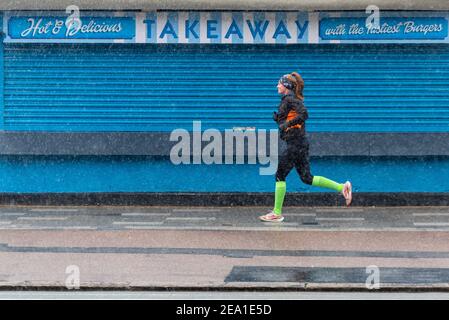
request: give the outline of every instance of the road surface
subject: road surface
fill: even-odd
[[[431,292],[449,292],[449,207],[377,207],[325,208],[289,207],[285,209],[285,222],[277,224],[259,222],[257,216],[266,213],[266,208],[246,207],[58,207],[5,206],[0,208],[0,290],[36,289],[47,290],[73,289],[90,290],[153,290],[233,291],[246,290],[283,292],[296,291],[314,292],[328,290],[372,292],[421,290]]]

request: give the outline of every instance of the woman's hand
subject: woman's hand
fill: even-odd
[[[279,125],[279,129],[283,131],[286,131],[288,128],[288,126],[287,122],[283,122],[283,123]]]

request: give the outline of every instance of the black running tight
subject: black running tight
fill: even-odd
[[[294,167],[297,171],[301,179],[305,184],[312,185],[313,177],[310,171],[309,154],[309,145],[307,141],[303,141],[299,142],[295,140],[287,142],[287,148],[280,154],[278,166],[276,174],[276,181],[285,181],[287,176]]]

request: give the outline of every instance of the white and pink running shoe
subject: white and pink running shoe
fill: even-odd
[[[348,181],[346,181],[343,188],[342,193],[346,201],[346,205],[349,207],[352,201],[352,186],[350,182]]]
[[[267,214],[259,217],[259,219],[265,222],[282,222],[284,219],[285,218],[281,215],[276,214],[272,211],[271,211]]]

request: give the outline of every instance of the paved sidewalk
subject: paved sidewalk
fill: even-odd
[[[62,289],[75,284],[79,273],[80,289],[163,290],[171,289],[210,290],[246,290],[250,289],[279,290],[367,290],[376,286],[378,278],[381,290],[449,290],[449,207],[342,208],[322,208],[290,207],[285,210],[286,221],[280,224],[269,224],[258,221],[257,216],[266,212],[266,208],[244,207],[214,207],[202,208],[164,207],[18,207],[0,207],[0,289]]]
[[[264,223],[258,220],[258,216],[268,212],[267,208],[263,207],[112,207],[62,207],[0,206],[0,230],[140,230],[149,229],[204,230],[229,230],[233,231],[258,230],[263,231],[336,230],[410,230],[449,231],[449,207],[343,207],[287,207],[284,211],[285,219],[283,223],[277,224]]]

